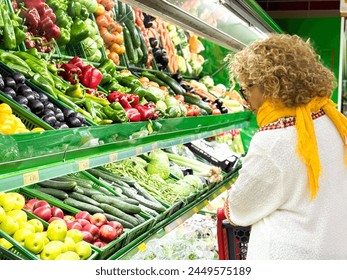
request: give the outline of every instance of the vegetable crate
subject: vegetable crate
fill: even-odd
[[[246,260],[250,231],[250,227],[246,227],[236,226],[231,225],[226,218],[224,213],[224,209],[217,209],[217,236],[218,244],[219,260]]]

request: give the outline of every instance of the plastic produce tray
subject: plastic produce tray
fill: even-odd
[[[231,225],[226,218],[224,213],[224,209],[217,209],[217,236],[218,244],[219,260],[246,260],[247,255],[247,251],[250,233],[250,227],[244,227]]]
[[[30,80],[26,79],[26,80],[25,84],[31,88],[33,90],[37,92],[45,94],[48,97],[49,101],[61,109],[68,108],[74,111],[76,111],[74,109],[57,99],[53,97],[48,93],[43,90],[31,82]],[[0,62],[0,72],[3,77],[5,77],[9,75],[14,72],[14,71],[5,64],[2,62]],[[29,112],[23,108],[25,111],[39,119],[40,121],[46,125],[47,129],[51,129],[49,130],[55,129],[49,125],[32,113]],[[85,117],[84,116],[89,126],[98,125],[95,123],[91,120]],[[0,93],[1,93],[5,96],[6,100],[10,100],[3,92],[0,91]],[[13,103],[14,103],[21,107],[17,102],[13,100],[12,103]]]

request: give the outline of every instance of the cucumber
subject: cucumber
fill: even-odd
[[[168,84],[171,89],[177,94],[180,95],[185,94],[186,92],[180,85],[177,81],[172,78],[164,73],[160,71],[155,72],[155,74],[156,76],[167,84]]]
[[[99,206],[99,203],[92,198],[87,196],[87,195],[82,194],[77,192],[71,192],[70,194],[69,192],[69,197],[70,197],[79,201],[87,203],[95,206]],[[92,197],[94,196],[93,194]]]
[[[49,180],[45,180],[47,181],[38,182],[37,184],[42,187],[51,188],[57,189],[65,191],[70,191],[74,189],[77,184],[76,182],[72,181],[61,181]]]
[[[126,5],[126,17],[131,21],[134,23],[135,20],[134,11],[129,5]]]
[[[126,55],[127,55],[129,61],[135,64],[135,61],[138,60],[137,52],[135,50],[133,45],[131,36],[130,32],[125,24],[123,24],[123,29],[124,43],[126,51]]]
[[[124,22],[130,34],[131,39],[134,49],[136,49],[140,47],[141,43],[140,37],[138,31],[135,26],[135,23],[132,21],[128,19],[127,18]]]
[[[123,228],[130,228],[128,229],[134,228],[134,225],[120,218],[114,216],[108,213],[103,213],[106,217],[108,220],[109,221],[116,221],[122,224],[123,226]]]
[[[89,197],[90,197],[95,194],[100,194],[100,191],[93,189],[85,188],[78,186],[76,186],[74,190],[74,192],[76,192],[80,194],[83,194]]]
[[[142,33],[139,27],[137,25],[136,28],[138,32],[140,39],[140,47],[142,51],[143,55],[141,59],[140,63],[145,64],[147,63],[148,59],[148,51],[146,43]]]
[[[100,213],[104,213],[104,210],[101,208],[91,204],[79,201],[70,197],[64,200],[65,205],[66,204],[76,208],[80,210],[84,210],[90,213],[91,214]]]
[[[125,197],[117,197],[117,199],[125,202],[130,204],[137,205],[138,207],[139,203],[137,200],[131,198]]]
[[[72,177],[58,177],[51,180],[55,181],[59,181],[68,182],[66,181],[76,182],[77,185],[87,188],[91,189],[92,188],[92,184],[91,184],[85,180]]]
[[[134,226],[138,225],[138,222],[136,218],[130,215],[129,215],[113,206],[109,205],[105,203],[100,203],[100,207],[104,210],[105,213],[108,213],[114,216],[122,219],[129,222],[130,223]]]
[[[100,192],[99,193],[101,192],[102,193],[105,195],[110,196],[114,196],[114,193],[113,193],[106,188],[101,186],[99,188]]]
[[[145,222],[147,221],[140,215],[139,214],[135,214],[134,217],[137,218],[137,219],[140,225],[141,224]]]
[[[140,205],[141,210],[146,213],[154,217],[158,216],[160,214],[154,210],[143,205]]]
[[[126,4],[120,1],[118,1],[118,7],[117,20],[119,21],[124,20],[124,19],[126,15]]]
[[[187,93],[185,93],[183,94],[184,98],[184,102],[189,104],[193,104],[196,105],[207,112],[209,115],[212,114],[212,110],[208,105],[207,103],[203,101],[199,98]]]
[[[138,57],[138,63],[141,63],[143,55],[143,53],[141,47],[139,47],[134,51],[137,51]]]
[[[51,195],[58,199],[63,200],[67,198],[68,198],[68,194],[65,191],[52,188],[35,188],[34,190],[39,192]]]
[[[136,184],[133,185],[133,187],[137,192],[138,194],[142,196],[146,199],[151,201],[155,203],[159,203],[155,198],[144,189],[141,185],[136,183]]]
[[[135,193],[133,198],[139,201],[141,206],[141,204],[149,208],[154,210],[159,213],[161,213],[165,211],[167,209],[162,205],[158,203],[160,202],[155,203],[152,201],[145,199],[143,196],[136,194]]]
[[[153,74],[147,71],[144,71],[140,74],[145,77],[146,77],[151,81],[155,82],[161,86],[165,86],[169,91],[170,95],[175,95],[175,93],[171,88],[170,86],[160,79]]]
[[[129,185],[123,181],[119,179],[121,177],[116,176],[112,173],[108,171],[104,171],[99,169],[97,169],[93,168],[95,169],[90,169],[87,171],[97,178],[101,178],[109,182],[113,182],[117,184],[117,185],[121,185],[129,188]]]
[[[141,208],[139,206],[128,203],[124,201],[118,199],[117,197],[113,196],[98,195],[94,195],[91,197],[99,203],[106,203],[110,205],[114,206],[118,209],[126,213],[131,214],[137,214],[141,212]]]

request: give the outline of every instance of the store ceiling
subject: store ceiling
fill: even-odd
[[[322,17],[340,17],[339,7],[340,9],[340,1],[334,0],[255,0],[272,18],[283,18]]]

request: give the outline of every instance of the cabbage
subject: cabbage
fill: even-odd
[[[193,175],[186,175],[181,181],[187,182],[189,184],[193,187],[194,187],[195,190],[199,190],[203,189],[204,185],[202,181],[199,176]]]
[[[151,162],[155,160],[156,161],[163,161],[169,163],[169,159],[166,153],[163,151],[159,149],[151,151],[149,155],[147,156],[150,158]]]
[[[98,48],[97,50],[94,54],[94,55],[88,57],[88,60],[94,62],[99,62],[102,58],[102,54],[100,50]]]
[[[170,176],[170,172],[169,161],[165,162],[165,160],[151,160],[147,167],[147,170],[148,174],[152,175],[155,174],[159,175],[161,178],[165,180],[166,179]]]
[[[86,54],[87,57],[92,57],[98,49],[96,43],[92,38],[88,37],[81,42],[84,50]]]
[[[90,37],[96,42],[98,50],[99,49],[102,47],[103,47],[104,43],[104,42],[101,36],[97,34],[94,35]]]
[[[174,165],[170,166],[170,173],[176,177],[180,179],[183,179],[184,175],[182,171],[178,165],[176,164],[172,164]]]

